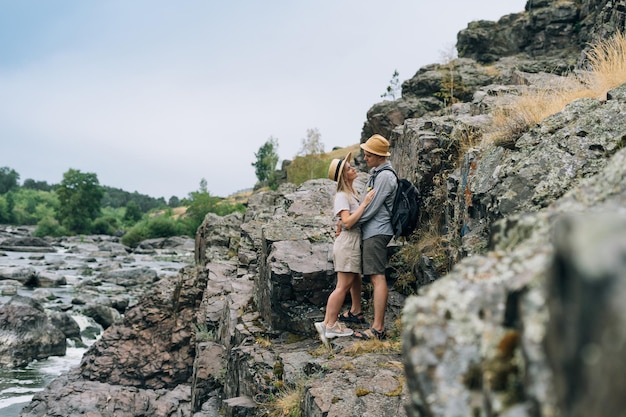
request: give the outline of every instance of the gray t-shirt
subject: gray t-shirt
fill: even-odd
[[[397,187],[397,181],[394,173],[383,168],[391,168],[391,164],[388,161],[378,167],[372,168],[370,172],[370,176],[363,192],[363,198],[372,188],[377,189],[373,199],[365,209],[359,221],[361,225],[362,234],[362,238],[365,239],[378,235],[393,235],[393,231],[390,212],[393,204]]]
[[[353,194],[349,197],[347,193],[342,191],[336,193],[334,201],[334,213],[337,218],[340,219],[339,213],[344,210],[348,210],[350,214],[354,212],[359,206],[359,201],[357,196]],[[342,230],[346,229],[342,222]]]

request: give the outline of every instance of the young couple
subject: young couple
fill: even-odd
[[[324,322],[315,322],[315,327],[323,343],[328,345],[328,339],[343,336],[352,336],[362,339],[384,339],[386,335],[384,324],[384,319],[388,296],[388,291],[385,273],[387,262],[387,246],[393,235],[390,212],[397,187],[396,177],[392,172],[382,168],[390,168],[389,155],[389,142],[382,136],[376,134],[360,145],[364,152],[364,157],[371,174],[360,203],[352,184],[358,175],[356,168],[350,165],[351,152],[343,159],[334,159],[329,166],[329,178],[337,182],[337,191],[334,202],[334,212],[338,217],[341,227],[333,247],[334,268],[337,273],[337,283],[335,289],[328,298]],[[361,274],[370,277],[373,286],[374,320],[370,329],[356,333],[343,323],[366,323],[361,306]],[[339,314],[348,291],[351,295],[351,309],[346,312]]]

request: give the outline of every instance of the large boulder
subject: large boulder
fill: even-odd
[[[595,415],[604,410],[623,409],[622,396],[615,392],[622,386],[621,374],[626,366],[617,359],[623,352],[609,339],[620,340],[619,323],[625,318],[619,302],[624,271],[626,184],[626,150],[622,147],[626,133],[618,126],[598,126],[590,122],[585,131],[595,133],[563,138],[563,132],[581,132],[580,119],[610,118],[617,104],[581,101],[562,114],[546,121],[552,132],[528,149],[558,145],[570,150],[566,155],[550,147],[556,155],[550,165],[544,160],[542,173],[532,167],[543,160],[532,152],[524,158],[519,152],[511,162],[501,166],[508,171],[500,177],[493,170],[481,171],[479,161],[469,182],[497,185],[498,178],[514,178],[527,172],[537,172],[537,178],[522,183],[528,187],[527,198],[516,200],[504,218],[493,223],[489,252],[481,251],[457,263],[450,273],[421,290],[420,295],[407,299],[403,319],[407,380],[412,393],[410,415],[456,416],[490,412],[502,415],[528,410],[529,415],[555,416],[561,410],[567,415]],[[497,207],[499,199],[519,195],[519,187],[499,192],[490,186],[484,196],[490,207]],[[554,121],[568,120],[555,130]],[[594,390],[587,390],[589,381],[593,381]],[[618,98],[623,87],[612,93]]]
[[[337,183],[325,179],[309,181],[292,193],[284,195],[284,207],[261,227],[261,243],[259,255],[259,272],[256,282],[256,297],[255,301],[261,315],[269,327],[275,330],[284,330],[312,336],[314,330],[311,325],[311,320],[319,315],[320,307],[324,306],[328,296],[334,287],[334,270],[332,262],[332,247],[334,222],[332,212],[332,201]]]
[[[580,99],[565,107],[563,111],[548,118],[515,141],[515,150],[497,146],[490,146],[467,161],[462,171],[455,173],[449,180],[457,189],[457,216],[454,229],[463,232],[461,237],[466,253],[476,253],[477,249],[472,241],[475,229],[484,234],[485,226],[489,227],[496,220],[516,213],[537,211],[550,205],[579,183],[582,178],[594,175],[604,168],[612,155],[625,146],[626,126],[623,122],[623,115],[626,110],[626,101],[618,99],[603,101],[589,99]],[[626,89],[626,84],[610,92],[611,96],[622,97]]]
[[[460,31],[457,36],[457,49],[461,57],[472,58],[485,63],[489,63],[497,60],[501,57],[524,53],[535,56],[542,55],[558,54],[567,51],[579,50],[581,46],[576,27],[579,26],[581,20],[580,9],[574,1],[548,0],[537,2],[529,2],[528,11],[504,16],[496,22],[483,20],[470,22],[466,29]]]
[[[40,304],[34,300],[15,295],[6,303],[0,307],[0,366],[12,368],[24,366],[35,360],[44,359],[50,356],[64,356],[66,351],[66,338],[63,332],[53,325]]]
[[[179,385],[171,390],[152,390],[120,385],[112,385],[96,381],[83,380],[76,369],[60,376],[51,382],[44,391],[36,394],[32,402],[22,409],[20,417],[72,417],[85,416],[118,417],[148,416],[159,417],[192,417],[189,412],[190,396],[190,386],[183,384]]]
[[[154,389],[171,388],[188,380],[191,374],[194,348],[192,329],[189,325],[200,300],[203,290],[203,286],[194,275],[181,272],[178,276],[161,280],[155,286],[139,303],[128,310],[124,316],[122,321],[109,327],[101,337],[85,355],[81,364],[81,375],[85,379],[123,385]]]
[[[195,268],[182,269],[178,276],[163,279],[136,305],[127,311],[122,321],[112,324],[84,355],[79,368],[56,379],[43,391],[35,395],[31,403],[23,409],[21,416],[51,416],[84,415],[92,413],[108,416],[125,416],[138,415],[139,411],[145,415],[162,416],[190,416],[191,388],[189,384],[194,370],[195,346],[194,317],[199,307],[206,284],[206,274],[195,274]]]
[[[550,319],[546,326],[545,343],[548,362],[554,375],[554,387],[558,402],[565,415],[589,416],[596,415],[618,415],[626,409],[626,399],[623,395],[626,384],[625,372],[626,366],[626,318],[623,299],[626,295],[626,212],[625,208],[626,193],[622,193],[621,214],[615,212],[591,213],[567,216],[556,225],[554,235],[555,253],[547,282],[548,311]]]
[[[56,249],[47,241],[41,238],[29,236],[19,236],[15,237],[11,237],[4,240],[0,241],[0,248],[7,251],[30,252],[56,252]]]
[[[30,266],[9,266],[0,268],[0,281],[5,280],[10,280],[17,281],[24,285],[31,286],[36,286],[37,282],[37,271],[34,267]]]
[[[66,338],[79,342],[81,341],[81,331],[80,327],[76,321],[71,315],[65,312],[55,311],[48,312],[48,316],[52,324],[57,328],[62,331]]]

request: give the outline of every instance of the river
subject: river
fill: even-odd
[[[26,368],[4,369],[0,369],[0,416],[5,417],[17,417],[24,406],[29,403],[35,393],[41,390],[56,377],[78,365],[87,348],[68,346],[65,356],[59,357],[51,357],[44,360],[31,362]]]
[[[193,262],[193,241],[185,243],[185,249],[161,251],[154,255],[125,254],[121,255],[108,255],[97,250],[97,243],[81,242],[80,246],[87,249],[69,252],[64,248],[57,247],[52,252],[38,253],[12,251],[0,251],[0,268],[25,266],[35,268],[38,272],[45,271],[63,275],[67,281],[66,285],[44,289],[52,294],[50,303],[38,296],[45,308],[54,308],[55,304],[70,304],[76,293],[76,285],[95,278],[98,273],[94,272],[88,276],[84,275],[85,271],[97,271],[99,267],[110,271],[112,262],[124,269],[136,267],[154,269],[159,276],[175,274],[185,265]],[[74,311],[68,312],[80,327],[84,346],[75,346],[74,342],[68,339],[66,355],[61,357],[50,357],[44,360],[33,361],[27,367],[11,369],[0,366],[0,417],[17,417],[24,406],[29,403],[35,393],[44,389],[53,379],[79,365],[83,355],[102,333],[102,327],[92,319]],[[37,298],[36,289],[20,286],[17,290],[18,295]],[[116,286],[103,281],[98,288],[101,295],[115,290]],[[3,295],[0,290],[0,306],[8,301],[11,296]],[[125,293],[129,295],[129,288],[121,288]],[[132,305],[135,296],[129,296]]]
[[[17,417],[24,406],[29,403],[35,393],[44,389],[44,387],[56,377],[79,365],[83,355],[91,344],[93,344],[102,331],[102,327],[92,319],[83,315],[72,314],[72,318],[77,322],[82,332],[89,329],[88,337],[81,337],[85,347],[76,347],[72,340],[67,340],[68,345],[65,356],[59,357],[53,356],[44,360],[34,361],[24,368],[15,368],[9,369],[0,367],[0,417]],[[72,292],[71,284],[53,289],[54,293],[61,298],[67,298]],[[18,291],[18,295],[30,297],[33,289],[23,288]],[[5,297],[0,297],[0,301],[4,302]]]

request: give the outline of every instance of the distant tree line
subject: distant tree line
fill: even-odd
[[[126,207],[131,202],[137,204],[143,213],[147,212],[153,209],[162,208],[166,206],[174,208],[180,206],[180,201],[176,196],[171,197],[168,203],[166,203],[164,197],[156,198],[147,195],[141,194],[136,191],[132,193],[118,188],[103,186],[102,206],[115,208]]]
[[[73,169],[68,170],[59,184],[49,184],[44,181],[26,180],[20,185],[20,176],[14,169],[7,167],[0,167],[0,224],[29,225],[37,225],[34,234],[38,236],[59,236],[81,234],[105,234],[121,236],[122,242],[130,246],[134,246],[144,239],[182,235],[194,236],[197,229],[208,212],[224,215],[236,211],[245,211],[244,204],[232,204],[220,197],[211,196],[207,189],[206,180],[202,179],[199,190],[190,193],[188,198],[180,200],[174,196],[166,203],[164,198],[155,198],[135,192],[131,193],[120,189],[100,185],[96,174],[83,172]]]

